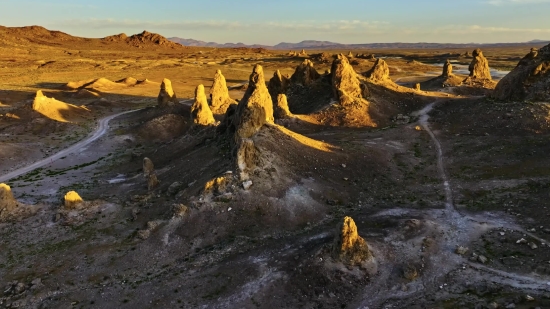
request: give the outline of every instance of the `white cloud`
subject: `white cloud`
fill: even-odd
[[[516,33],[535,34],[539,33],[544,34],[550,34],[550,28],[519,28],[497,27],[490,27],[475,25],[468,26],[460,25],[446,25],[448,26],[437,28],[439,29],[434,30],[434,33],[461,34],[466,34],[470,35],[479,34],[511,33]]]

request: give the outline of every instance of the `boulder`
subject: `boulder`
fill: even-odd
[[[366,85],[362,84],[353,68],[349,63],[348,58],[341,54],[333,61],[331,70],[332,78],[332,86],[334,97],[339,100],[342,105],[350,104],[363,98],[368,92]]]
[[[358,235],[357,227],[354,221],[351,217],[345,217],[342,223],[338,227],[337,234],[333,248],[333,255],[335,259],[349,266],[359,265],[373,257],[365,240]]]
[[[198,125],[207,126],[215,124],[215,120],[208,104],[203,84],[197,86],[195,92],[195,100],[191,108],[191,116],[194,124]]]
[[[390,80],[390,73],[389,68],[387,64],[384,60],[380,58],[376,60],[375,64],[370,70],[365,73],[365,76],[372,82],[376,82],[374,83],[388,81]]]
[[[18,207],[18,203],[17,202],[13,196],[10,186],[4,183],[0,183],[0,213],[1,215],[4,211],[9,212],[11,212],[17,208]]]
[[[482,51],[478,48],[473,51],[472,56],[473,54],[473,59],[469,67],[470,74],[469,77],[473,79],[482,79],[491,80],[492,78],[490,72],[489,65],[487,59],[483,55]]]
[[[262,66],[256,64],[249,79],[249,86],[245,94],[237,107],[234,118],[234,123],[236,127],[236,138],[247,138],[252,137],[265,123],[273,123],[274,119],[273,114],[273,102],[265,83],[265,80]]]
[[[225,114],[229,105],[233,104],[237,104],[237,102],[230,98],[228,89],[225,78],[221,71],[222,70],[217,70],[216,74],[215,74],[212,86],[210,90],[211,104],[211,108],[213,113],[218,114]]]
[[[312,62],[308,59],[306,59],[297,67],[294,73],[290,79],[292,83],[300,84],[305,86],[309,85],[314,82],[321,77],[319,73],[315,70]]]
[[[178,103],[178,101],[175,93],[172,88],[171,80],[164,78],[161,84],[157,102],[158,102],[158,106],[162,108],[169,107],[173,106]]]
[[[499,81],[496,87],[493,95],[496,99],[506,101],[522,101],[526,100],[541,101],[550,101],[550,44],[538,50],[533,48],[518,64],[512,71]]]
[[[293,116],[289,109],[287,100],[287,96],[284,94],[279,94],[277,97],[277,101],[274,110],[274,116],[276,119],[280,119],[289,118]]]
[[[83,200],[76,191],[69,191],[64,197],[64,207],[67,209],[77,209],[82,205],[84,201]]]

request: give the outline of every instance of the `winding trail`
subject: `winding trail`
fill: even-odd
[[[32,164],[18,169],[1,176],[0,177],[0,183],[5,182],[11,179],[27,173],[35,169],[42,167],[67,155],[73,153],[82,148],[90,144],[98,139],[104,135],[107,131],[109,127],[109,122],[113,119],[122,115],[134,112],[139,110],[135,110],[127,111],[105,117],[100,119],[97,128],[90,137],[87,138],[65,149],[60,151],[53,155],[38,161]]]

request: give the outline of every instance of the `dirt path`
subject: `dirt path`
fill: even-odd
[[[16,170],[4,175],[0,176],[0,183],[5,182],[11,179],[27,173],[35,169],[42,167],[78,150],[83,148],[98,139],[106,133],[109,127],[109,122],[113,119],[119,116],[133,112],[138,110],[130,110],[132,111],[127,111],[108,116],[100,119],[96,130],[95,130],[91,136],[53,155],[43,159],[25,167]]]

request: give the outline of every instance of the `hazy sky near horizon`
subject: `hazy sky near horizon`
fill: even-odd
[[[73,35],[87,37],[103,37],[124,32],[129,35],[146,30],[170,37],[174,36],[221,43],[232,42],[256,43],[273,45],[282,42],[296,42],[304,40],[322,40],[345,43],[404,42],[488,43],[497,42],[523,42],[535,39],[550,40],[550,0],[388,0],[384,1],[358,0],[337,1],[333,0],[280,0],[276,1],[240,0],[154,0],[102,0],[88,1],[66,0],[0,0],[0,25],[13,26],[40,25],[52,30],[59,30]]]

